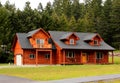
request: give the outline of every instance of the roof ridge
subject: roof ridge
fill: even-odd
[[[62,32],[73,33],[82,33],[93,34],[97,34],[99,33],[89,32],[80,32],[68,31],[50,31],[52,30],[48,31],[49,32]]]

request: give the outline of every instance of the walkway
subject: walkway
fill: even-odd
[[[81,83],[94,81],[105,80],[118,79],[120,79],[120,74],[113,74],[115,75],[110,75],[98,76],[88,77],[80,78],[76,78],[66,79],[60,80],[46,81],[34,81],[22,78],[15,77],[11,76],[0,75],[0,83]]]

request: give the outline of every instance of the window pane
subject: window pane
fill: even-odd
[[[38,39],[36,39],[36,43],[39,44],[40,44],[40,40]]]
[[[67,54],[67,58],[74,58],[74,52],[68,52]]]
[[[44,39],[40,39],[40,44],[44,44]]]
[[[74,39],[70,39],[70,44],[74,44]]]
[[[102,59],[103,57],[102,52],[97,52],[96,55],[96,59]]]
[[[34,59],[35,57],[35,55],[33,54],[31,54],[29,55],[30,59]]]
[[[36,43],[39,44],[44,44],[44,39],[36,39]]]
[[[45,54],[45,58],[48,59],[50,58],[50,54]]]
[[[94,40],[94,45],[98,45],[98,40]]]

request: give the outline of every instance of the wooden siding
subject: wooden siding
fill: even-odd
[[[19,55],[17,54],[22,55],[23,55],[23,50],[20,45],[18,40],[17,39],[13,49],[14,53],[14,64],[16,64],[16,55]]]
[[[39,47],[36,42],[36,39],[43,39],[44,40],[44,44],[42,48],[52,48],[52,45],[48,43],[49,38],[50,38],[46,33],[41,30],[40,30],[31,37],[29,39],[30,42],[34,49],[35,48],[39,48]]]
[[[24,50],[24,52],[23,56],[24,54],[23,59],[23,64],[35,64],[35,60],[37,59],[35,59],[36,57],[32,59],[30,58],[30,54],[34,54],[34,57],[36,55],[35,52],[35,50]]]
[[[74,57],[72,58],[68,58],[67,56],[67,52],[69,52],[73,50],[66,50],[65,53],[65,64],[81,64],[82,63],[81,58],[81,52],[78,50],[72,52],[74,52]]]
[[[52,50],[52,45],[48,43],[48,41],[50,37],[46,32],[41,29],[39,31],[34,34],[30,37],[29,36],[29,40],[31,44],[33,47],[33,49],[29,50],[31,49],[22,49],[18,40],[16,36],[16,42],[15,40],[13,49],[14,53],[14,64],[16,64],[16,55],[22,55],[22,63],[25,64],[90,64],[88,63],[93,64],[100,64],[98,63],[103,64],[108,63],[108,59],[109,59],[108,55],[108,51],[100,51],[96,50],[98,51],[92,50],[79,50],[75,49],[73,50],[63,49],[57,44],[53,41],[55,45],[56,49],[57,50]],[[70,39],[74,39],[74,44],[76,44],[76,43],[79,38],[74,34],[70,35],[67,39],[64,40],[60,40],[62,41],[66,44],[70,44]],[[102,38],[98,35],[96,35],[90,42],[86,41],[91,45],[94,46],[94,40],[98,40],[98,45],[100,45],[100,43],[102,40]],[[44,39],[44,44],[42,48],[39,48],[37,44],[36,43],[36,39]],[[102,59],[97,60],[96,57],[96,52],[102,52],[103,54],[103,55]],[[74,57],[70,58],[71,57],[67,57],[67,52],[70,52],[68,51],[73,51],[74,53]],[[35,56],[35,58],[30,58],[30,54],[34,54]],[[46,53],[47,54],[50,54],[50,58],[45,58]]]

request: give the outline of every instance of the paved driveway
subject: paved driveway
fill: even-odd
[[[26,79],[22,78],[15,77],[11,76],[0,75],[0,83],[33,83],[33,81],[31,80]]]
[[[120,79],[120,74],[113,74],[115,75],[111,75],[97,76],[89,77],[79,78],[65,79],[60,80],[46,81],[35,81],[27,79],[21,78],[10,76],[0,75],[0,83],[82,83],[92,81],[105,80],[114,79],[118,79],[116,78]],[[111,81],[110,83],[112,83]]]

